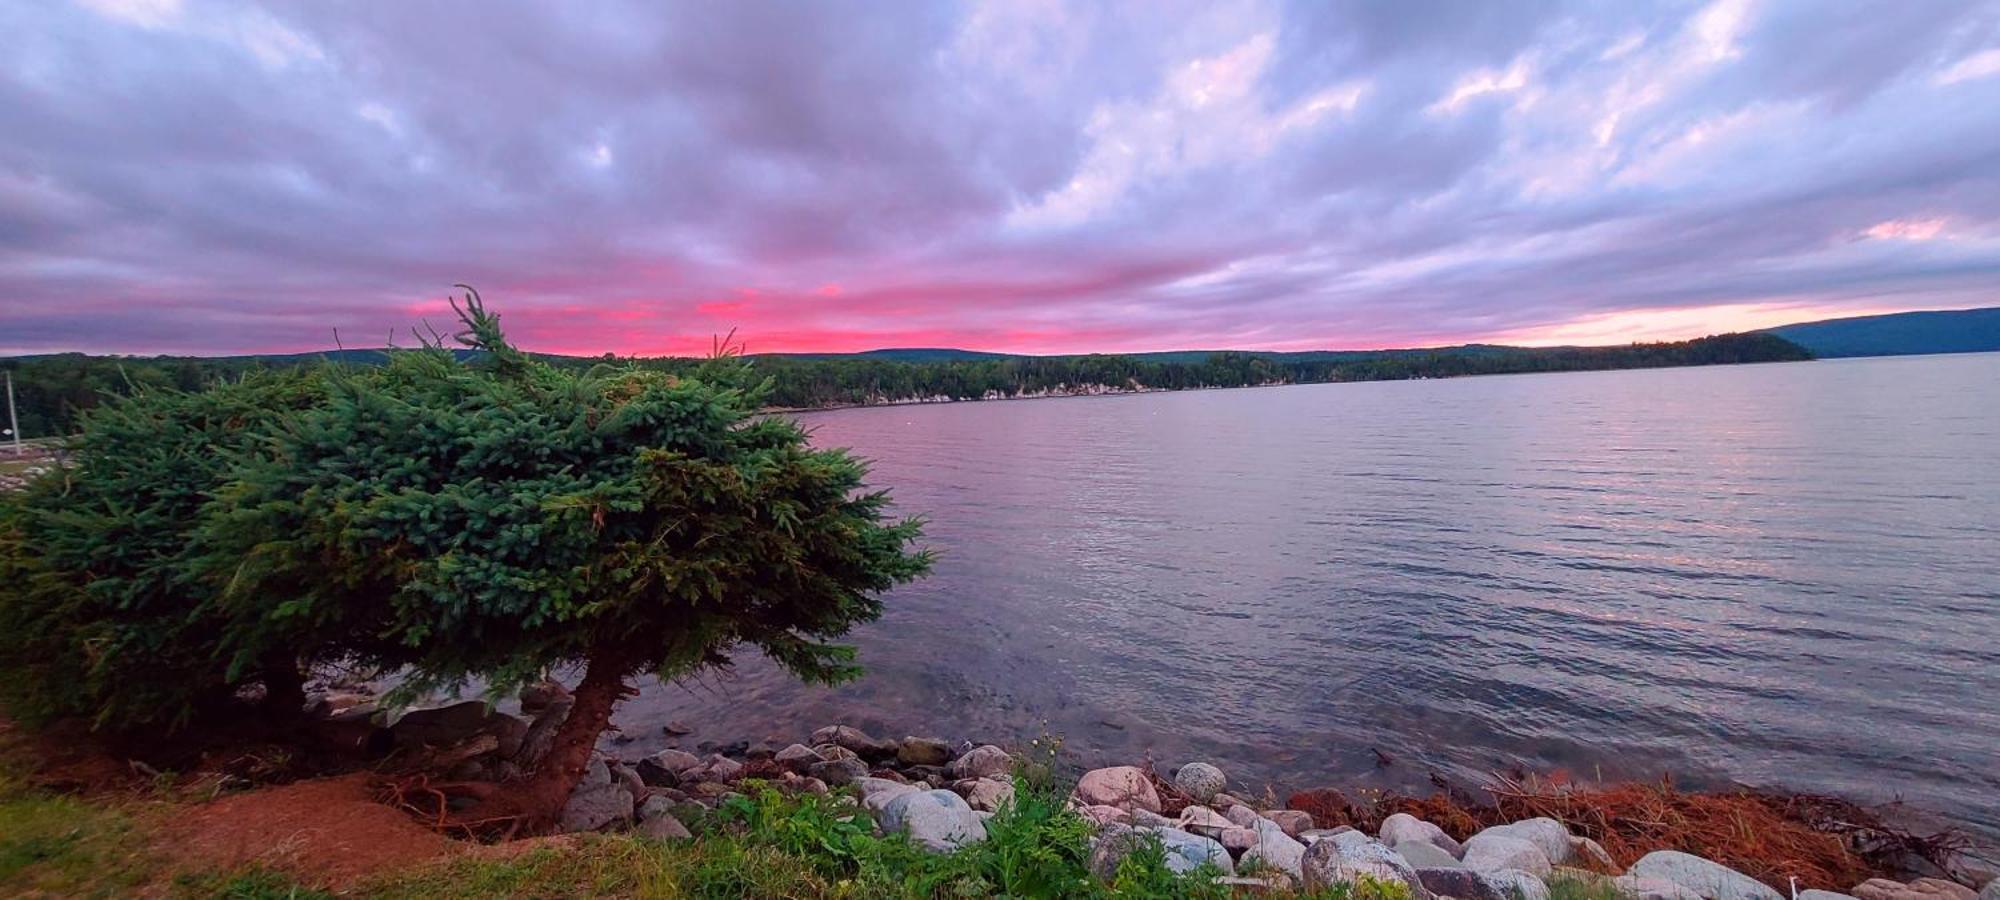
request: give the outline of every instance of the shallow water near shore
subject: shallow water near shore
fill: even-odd
[[[1582,779],[1676,776],[1685,784],[1747,783],[1910,803],[2000,835],[2000,353],[1721,367],[1491,377],[845,410],[805,415],[819,445],[855,447],[903,510],[929,516],[928,543],[942,552],[933,577],[890,594],[885,618],[854,635],[870,674],[838,689],[804,687],[750,658],[731,676],[645,688],[615,719],[642,749],[664,745],[663,724],[682,719],[696,730],[680,742],[801,738],[819,724],[848,720],[891,737],[920,734],[1025,742],[1047,727],[1083,762],[1212,759],[1249,788],[1370,785],[1427,790],[1431,771],[1471,784],[1490,771],[1562,769]]]

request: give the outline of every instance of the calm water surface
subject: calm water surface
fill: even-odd
[[[1021,742],[1047,728],[1065,736],[1080,762],[1214,758],[1240,783],[1423,786],[1431,770],[1467,781],[1506,768],[1788,786],[1879,800],[1898,798],[2000,832],[2000,354],[1729,367],[1497,377],[852,410],[808,415],[818,444],[856,447],[904,510],[930,516],[929,542],[942,552],[934,577],[891,594],[885,618],[855,635],[871,674],[841,689],[802,688],[754,660],[731,677],[647,688],[618,721],[650,743],[670,718],[695,725],[693,741],[797,737],[820,723],[850,720],[879,731]],[[1370,747],[1397,760],[1378,768]]]

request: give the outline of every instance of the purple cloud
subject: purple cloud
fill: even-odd
[[[994,2],[895,7],[830,3],[279,6],[196,0],[93,0],[0,8],[0,352],[230,352],[324,348],[337,328],[351,344],[437,314],[450,282],[480,285],[530,348],[588,353],[694,351],[733,326],[760,350],[856,349],[914,343],[1050,352],[1208,347],[1352,347],[1467,340],[1616,340],[1678,336],[1849,313],[1992,304],[2000,242],[2000,6],[1952,0],[1894,7],[1730,0],[1694,4],[1148,3]]]

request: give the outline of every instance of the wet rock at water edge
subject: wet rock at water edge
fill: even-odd
[[[984,840],[986,836],[983,821],[957,794],[944,790],[927,790],[899,794],[885,804],[877,817],[885,833],[906,832],[914,842],[934,851],[949,852],[967,844]]]
[[[1646,878],[1655,878],[1675,883],[1707,900],[1784,900],[1778,892],[1749,876],[1707,859],[1678,851],[1665,850],[1649,853],[1633,864],[1626,874]]]
[[[691,726],[680,720],[672,720],[665,724],[662,729],[664,734],[678,737],[692,734],[694,730]]]
[[[899,748],[895,742],[877,739],[852,726],[844,725],[833,725],[816,730],[811,737],[812,744],[833,744],[849,750],[864,759],[882,759],[893,757]]]
[[[939,739],[910,736],[904,738],[898,745],[896,756],[898,763],[907,766],[942,766],[949,762],[952,756],[951,747],[946,743]]]
[[[1014,758],[1002,748],[992,745],[984,745],[974,748],[951,762],[948,767],[949,774],[956,779],[979,778],[1006,775],[1012,772],[1014,765]]]
[[[1209,804],[1219,792],[1224,791],[1227,785],[1226,775],[1217,767],[1205,762],[1191,762],[1181,766],[1174,774],[1174,785],[1200,804]]]
[[[692,754],[677,750],[668,749],[638,760],[634,767],[642,782],[649,787],[679,787],[682,774],[701,765],[701,760]]]

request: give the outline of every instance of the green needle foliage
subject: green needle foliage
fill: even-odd
[[[882,611],[878,593],[927,571],[929,556],[907,549],[920,535],[917,520],[888,520],[886,493],[863,491],[864,465],[844,451],[813,449],[796,421],[757,415],[759,387],[743,362],[723,356],[686,378],[616,366],[569,372],[537,361],[507,344],[497,321],[471,294],[459,341],[481,352],[468,362],[439,346],[397,354],[383,367],[326,372],[328,402],[286,420],[264,451],[243,462],[204,520],[202,569],[222,587],[223,603],[235,623],[225,637],[233,661],[242,666],[300,634],[313,646],[376,665],[405,666],[421,687],[479,676],[503,687],[564,664],[597,662],[623,673],[649,671],[668,678],[727,661],[730,647],[751,644],[805,679],[833,682],[857,674],[851,649],[828,641]]]
[[[204,507],[229,477],[238,454],[264,440],[277,420],[322,402],[320,383],[312,372],[258,372],[195,394],[171,388],[151,388],[93,410],[72,446],[72,465],[34,484],[0,508],[0,694],[12,713],[34,720],[79,716],[111,728],[180,724],[227,701],[237,682],[263,675],[249,666],[233,680],[216,657],[216,640],[223,627],[213,586],[193,576],[194,540]]]
[[[476,676],[500,690],[551,669],[584,662],[622,692],[625,677],[647,671],[669,678],[728,662],[733,647],[752,645],[806,680],[835,681],[857,674],[852,650],[833,641],[881,612],[880,592],[927,571],[929,554],[912,550],[921,523],[889,516],[887,494],[864,489],[865,464],[840,450],[814,449],[797,422],[757,414],[765,388],[743,360],[726,354],[679,376],[621,365],[560,370],[511,347],[475,293],[469,295],[459,339],[473,354],[434,345],[392,354],[384,365],[251,376],[200,394],[145,389],[87,415],[72,468],[15,501],[0,522],[0,575],[11,588],[0,596],[0,667],[15,699],[54,714],[84,713],[117,726],[167,725],[201,711],[200,697],[227,693],[285,668],[335,660],[404,670],[412,687],[456,685]]]

